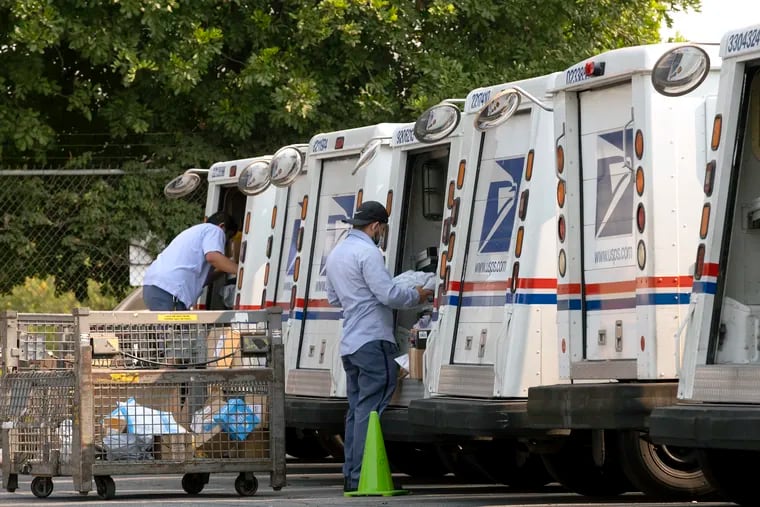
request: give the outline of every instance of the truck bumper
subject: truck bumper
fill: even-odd
[[[701,404],[678,404],[672,406],[659,408],[653,411],[650,420],[650,437],[655,443],[692,448],[712,448],[760,451],[760,406]]]
[[[527,410],[531,427],[549,429],[635,429],[646,430],[649,426],[649,417],[655,408],[676,404],[677,382],[647,383],[621,383],[555,385],[530,388],[528,397]]]
[[[321,430],[337,434],[343,432],[345,425],[345,418],[348,407],[348,401],[344,398],[310,397],[285,395],[285,419],[287,427]]]
[[[409,406],[409,422],[420,432],[431,435],[469,437],[508,437],[524,434],[529,428],[527,424],[527,400],[517,400],[467,399],[448,397],[435,397],[424,399],[413,400]]]
[[[285,395],[285,420],[288,427],[317,430],[335,434],[343,434],[345,427],[345,419],[348,408],[348,400],[343,398],[309,397]],[[381,420],[381,427],[384,439],[390,441],[415,442],[432,442],[432,435],[425,433],[418,432],[411,424],[408,417],[409,413],[407,407],[399,407],[389,406],[383,413]]]

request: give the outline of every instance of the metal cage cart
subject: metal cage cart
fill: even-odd
[[[259,484],[253,472],[269,472],[271,487],[277,491],[285,485],[284,408],[284,362],[281,335],[281,310],[209,312],[93,312],[78,308],[73,315],[76,339],[73,368],[63,371],[74,380],[69,409],[52,410],[30,423],[57,433],[61,450],[53,457],[65,464],[52,473],[39,467],[14,468],[8,473],[30,473],[35,476],[32,492],[41,498],[51,494],[53,475],[72,475],[75,490],[85,493],[92,489],[93,480],[100,498],[109,499],[115,496],[114,476],[141,474],[183,474],[181,486],[189,494],[200,494],[213,472],[238,472],[234,490],[245,497],[256,493]],[[22,449],[11,441],[5,454],[13,465]],[[16,428],[24,417],[11,416],[6,426]],[[23,398],[23,389],[19,388],[9,398]],[[50,390],[63,381],[49,378]],[[67,426],[64,412],[76,422]],[[13,399],[14,407],[23,400]]]
[[[75,322],[73,314],[27,314],[4,310],[0,315],[0,418],[0,446],[2,450],[2,478],[5,489],[12,492],[18,488],[18,474],[33,474],[32,490],[37,494],[52,491],[52,476],[69,475],[70,443],[73,415],[73,394],[76,383],[74,370],[75,358]]]

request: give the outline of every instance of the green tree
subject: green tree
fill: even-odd
[[[15,264],[4,269],[29,275],[47,276],[42,267],[29,268],[39,250],[29,236],[29,228],[49,228],[51,234],[65,226],[65,239],[57,253],[65,264],[55,275],[63,286],[74,269],[109,265],[109,250],[152,232],[164,241],[201,217],[198,209],[182,202],[162,199],[161,184],[186,167],[207,167],[213,162],[269,153],[287,143],[305,142],[315,133],[388,121],[409,121],[427,107],[446,97],[462,97],[473,88],[559,70],[606,49],[659,41],[659,27],[670,11],[699,7],[699,0],[458,0],[273,0],[0,0],[0,164],[1,168],[82,167],[119,167],[129,172],[126,177],[55,195],[26,179],[2,190],[11,195],[23,194],[28,203],[4,214],[0,234],[0,248],[7,249]],[[76,296],[83,299],[86,287],[80,286]]]

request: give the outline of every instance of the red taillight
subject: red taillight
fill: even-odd
[[[645,210],[643,204],[639,204],[637,210],[637,220],[636,218],[638,230],[641,233],[643,233],[645,226]]]

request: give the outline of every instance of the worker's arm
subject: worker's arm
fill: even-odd
[[[238,270],[238,265],[220,252],[216,251],[212,251],[205,254],[206,262],[209,262],[216,271],[219,271],[232,274],[237,274]]]

